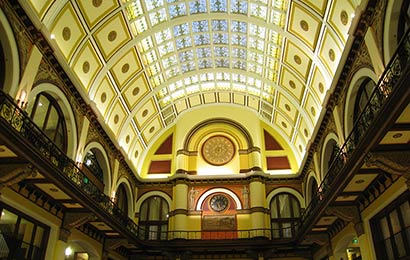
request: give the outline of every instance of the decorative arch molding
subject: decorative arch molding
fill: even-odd
[[[204,192],[199,198],[196,207],[195,207],[197,211],[201,210],[201,207],[206,198],[212,194],[217,193],[224,193],[228,195],[235,201],[237,211],[242,209],[242,205],[240,200],[238,196],[235,193],[228,189],[224,188],[214,188]]]
[[[335,144],[338,145],[339,143],[338,139],[339,140],[338,136],[334,133],[330,133],[325,137],[321,151],[320,160],[320,170],[321,170],[320,174],[321,180],[323,180],[328,170],[328,165],[326,165],[328,162]]]
[[[307,185],[305,185],[305,202],[307,206],[311,200],[312,196],[311,191],[311,187],[314,179],[319,186],[320,184],[320,182],[315,172],[314,171],[310,171],[306,179],[307,181]]]
[[[81,159],[83,160],[84,157],[87,152],[93,149],[95,149],[99,151],[101,156],[103,156],[103,161],[104,165],[101,166],[103,167],[104,193],[109,196],[110,196],[111,186],[111,170],[108,157],[106,151],[102,145],[100,143],[96,142],[92,142],[88,144],[87,144],[85,148],[84,149],[83,155]]]
[[[364,80],[369,78],[376,83],[378,82],[377,76],[374,71],[367,67],[359,70],[354,74],[350,82],[347,93],[346,97],[346,101],[344,109],[344,134],[346,138],[349,135],[353,128],[354,124],[353,120],[354,109],[358,92],[360,87]]]
[[[235,129],[240,133],[242,134],[246,142],[246,147],[239,147],[240,149],[247,148],[247,149],[252,148],[254,146],[252,138],[249,132],[240,124],[229,119],[225,118],[213,118],[215,119],[206,120],[200,123],[193,127],[191,131],[188,133],[183,145],[183,149],[186,151],[190,151],[190,146],[192,141],[199,131],[205,127],[209,127],[212,125],[227,125]],[[241,144],[240,140],[235,140],[240,142],[237,144]],[[232,134],[232,136],[236,136],[234,135]],[[239,139],[241,138],[236,138]],[[198,145],[197,143],[196,146]]]
[[[136,213],[139,213],[140,211],[141,206],[144,201],[150,197],[155,196],[161,197],[162,198],[167,202],[169,210],[170,209],[171,209],[172,202],[172,198],[167,194],[161,191],[150,191],[146,193],[145,193],[136,201],[135,210]]]
[[[11,97],[16,98],[20,76],[20,68],[19,55],[15,38],[11,26],[2,10],[0,8],[0,43],[4,52],[5,66],[4,92],[9,94]]]
[[[275,196],[281,193],[288,193],[294,195],[299,202],[301,208],[305,208],[306,207],[305,200],[300,192],[292,188],[286,187],[280,187],[271,191],[266,198],[265,204],[265,208],[270,208],[270,203],[274,196]]]
[[[125,185],[126,196],[127,196],[128,211],[127,213],[130,218],[132,218],[134,214],[134,205],[133,200],[134,202],[132,189],[130,183],[128,179],[124,177],[123,177],[119,179],[115,188],[115,191],[117,191],[120,185],[123,184]]]
[[[30,93],[28,99],[29,104],[32,104],[36,96],[42,92],[44,92],[50,95],[55,99],[63,113],[67,129],[67,154],[72,160],[76,160],[77,146],[77,132],[76,121],[72,110],[71,105],[64,93],[55,85],[51,83],[41,83],[35,86]]]

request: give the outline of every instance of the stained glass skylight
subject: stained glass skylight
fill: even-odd
[[[285,15],[287,6],[286,1],[274,1],[268,5],[267,0],[253,2],[237,0],[197,0],[193,1],[153,0],[144,1],[138,0],[133,0],[128,2],[126,10],[131,27],[139,49],[148,68],[150,82],[154,88],[162,88],[157,94],[161,106],[191,93],[222,88],[256,95],[268,100],[272,99],[272,91],[265,91],[272,85],[277,84],[275,76],[278,68],[278,59],[283,42],[283,38],[276,30],[284,27]],[[188,82],[177,79],[182,75],[195,71],[199,72],[197,79]],[[208,69],[229,69],[236,72],[215,73],[201,72]],[[246,74],[242,82],[233,78],[242,73]],[[274,82],[257,84],[254,82],[262,82],[268,80]],[[148,29],[153,33],[143,34]],[[179,84],[180,88],[173,87]]]

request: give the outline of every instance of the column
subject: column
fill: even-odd
[[[188,199],[187,201],[188,193],[188,186],[184,179],[176,180],[176,184],[173,188],[173,204],[174,208],[172,212],[172,218],[173,228],[171,231],[187,231],[187,219]],[[174,238],[186,238],[187,234],[184,232],[178,233],[180,232],[174,232]]]
[[[266,198],[265,185],[260,177],[251,179],[250,188],[250,199],[251,221],[251,229],[263,229],[267,228],[265,224],[265,202]],[[251,236],[262,236],[266,235],[262,230],[260,231],[255,231]]]

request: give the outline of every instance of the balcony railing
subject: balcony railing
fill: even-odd
[[[404,73],[405,69],[409,62],[410,58],[410,29],[401,41],[397,49],[378,82],[376,87],[369,99],[364,109],[355,123],[352,130],[335,158],[333,159],[324,179],[318,188],[317,193],[313,196],[308,206],[302,214],[300,226],[304,227],[311,218],[316,215],[316,211],[320,208],[329,200],[329,196],[334,193],[336,187],[334,180],[338,176],[349,161],[359,145],[367,134],[369,129],[374,123],[382,109],[388,101],[398,81]]]
[[[76,164],[76,163],[64,154],[37,126],[27,115],[27,114],[16,105],[12,99],[0,91],[0,119],[14,129],[18,133],[19,137],[23,139],[30,144],[35,152],[39,153],[44,160],[48,160],[51,164],[59,170],[57,173],[64,177],[68,181],[75,185],[82,193],[92,199],[104,213],[108,214],[129,232],[136,238],[138,233],[138,227],[133,220],[132,220],[106,195],[100,191],[97,187]]]

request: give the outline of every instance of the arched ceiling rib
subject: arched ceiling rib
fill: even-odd
[[[179,114],[192,108],[206,104],[223,103],[245,107],[255,111],[263,121],[271,124],[290,144],[301,163],[321,111],[322,106],[341,57],[358,0],[316,0],[312,1],[280,0],[257,0],[253,1],[233,0],[122,0],[58,1],[30,0],[30,7],[44,25],[67,63],[77,77],[84,90],[95,103],[97,108],[120,145],[132,161],[138,161],[142,151],[156,140],[155,136],[177,121]]]

